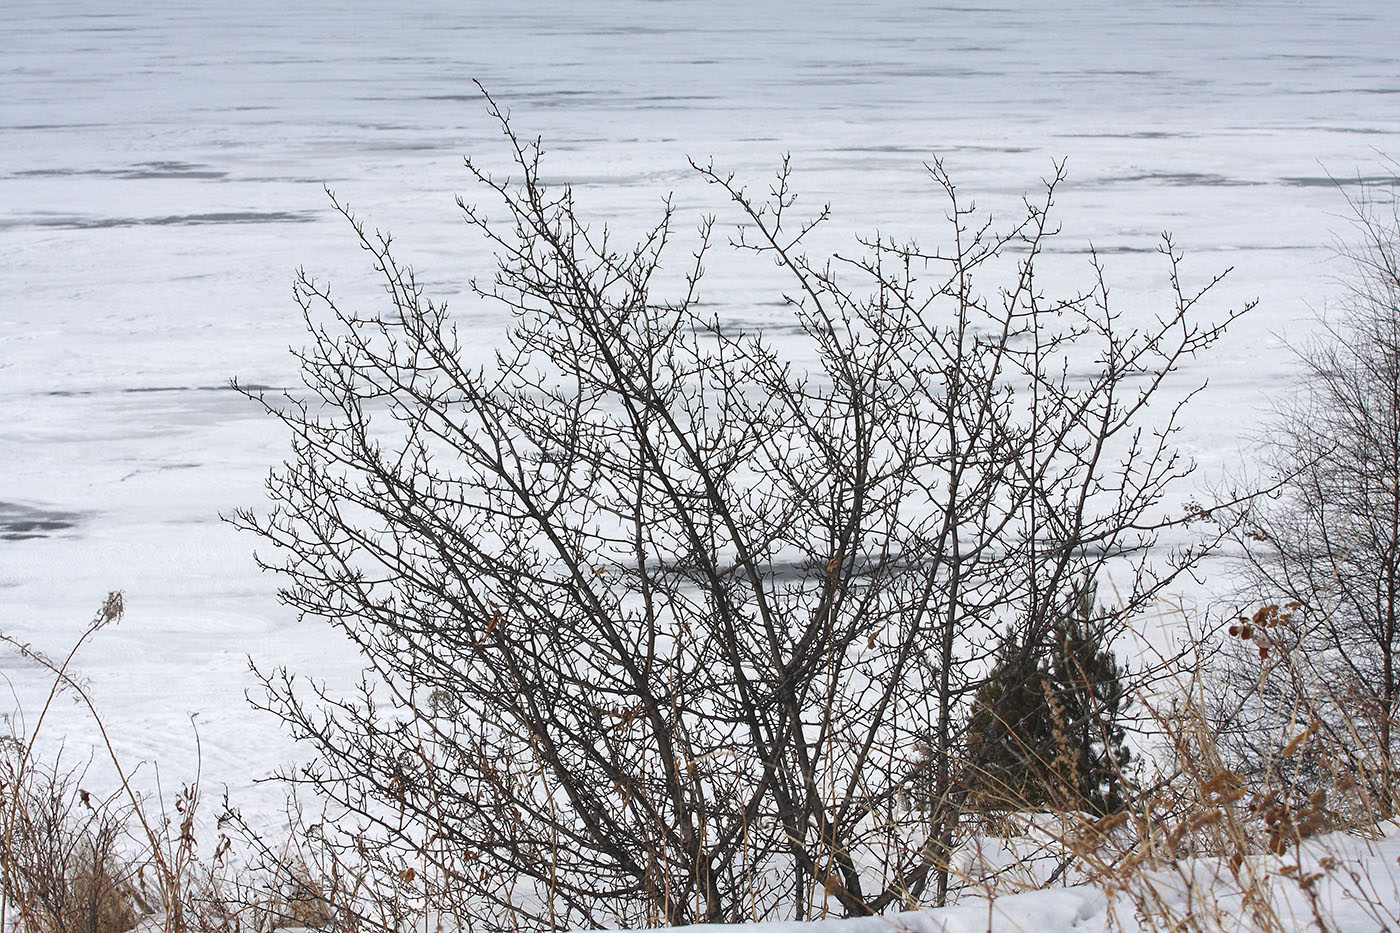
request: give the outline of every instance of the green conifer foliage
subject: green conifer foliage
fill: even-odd
[[[991,810],[1048,808],[1110,813],[1122,809],[1126,767],[1132,758],[1122,722],[1131,702],[1123,686],[1124,671],[1107,645],[1104,618],[1095,615],[1095,588],[1092,583],[1076,585],[1054,630],[1041,642],[1029,644],[1009,629],[999,647],[996,667],[975,696],[966,732],[967,792],[972,805]]]
[[[977,691],[966,735],[966,749],[970,772],[968,792],[974,806],[990,809],[1018,809],[1025,805],[1037,806],[1045,803],[1045,753],[1052,743],[1049,712],[1044,695],[1049,678],[1044,659],[1021,642],[1014,631],[1008,630],[997,652],[998,662],[984,685]]]

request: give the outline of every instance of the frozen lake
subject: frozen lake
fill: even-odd
[[[299,4],[296,13],[259,0],[142,4],[8,2],[0,10],[0,627],[51,652],[64,651],[111,588],[125,590],[129,616],[78,660],[129,758],[161,761],[166,785],[193,766],[190,714],[198,714],[206,778],[255,808],[277,796],[248,784],[294,754],[273,723],[244,706],[245,655],[318,673],[349,672],[333,633],[295,623],[251,561],[253,542],[220,523],[219,512],[261,501],[261,480],[286,441],[226,380],[287,386],[296,376],[287,348],[303,341],[289,282],[298,265],[376,301],[364,259],[321,191],[328,184],[372,225],[391,230],[436,297],[447,297],[484,347],[497,338],[505,318],[464,298],[467,280],[490,269],[452,204],[456,192],[471,198],[461,156],[507,169],[499,135],[471,81],[478,78],[510,110],[520,133],[544,137],[550,177],[574,183],[594,217],[637,230],[674,190],[684,220],[726,207],[694,182],[685,157],[709,158],[760,186],[788,151],[805,204],[834,203],[834,231],[916,233],[936,242],[943,209],[920,165],[937,153],[964,191],[990,207],[1011,203],[1065,158],[1070,176],[1057,197],[1065,233],[1055,245],[1081,274],[1090,242],[1100,251],[1117,306],[1148,314],[1167,300],[1158,236],[1170,229],[1199,281],[1233,265],[1215,300],[1218,311],[1257,296],[1261,305],[1190,378],[1212,380],[1181,442],[1211,475],[1234,461],[1267,400],[1286,388],[1293,370],[1278,335],[1305,335],[1310,314],[1338,294],[1330,243],[1347,229],[1345,201],[1335,184],[1384,175],[1382,153],[1400,156],[1400,5],[1386,0],[1335,2],[1148,2],[774,3],[642,0],[529,3]],[[711,259],[710,295],[732,319],[771,319],[775,294],[750,295],[719,254]],[[43,681],[10,655],[0,663],[19,704],[32,710]]]

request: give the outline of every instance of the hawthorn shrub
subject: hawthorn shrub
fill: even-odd
[[[380,309],[353,311],[307,274],[296,282],[310,341],[300,353],[304,391],[247,392],[288,428],[292,451],[267,481],[270,508],[240,510],[233,520],[262,539],[262,565],[282,575],[282,598],[305,618],[334,625],[361,650],[367,667],[359,691],[344,696],[283,670],[262,671],[266,706],[315,752],[291,780],[316,792],[352,845],[464,927],[583,928],[875,913],[946,899],[967,796],[958,765],[968,707],[990,670],[998,632],[1012,625],[1023,643],[1041,643],[1060,621],[1067,586],[1114,570],[1119,602],[1100,621],[1121,625],[1150,604],[1212,541],[1152,560],[1160,536],[1201,516],[1167,509],[1168,495],[1192,469],[1170,440],[1191,389],[1173,374],[1216,341],[1240,310],[1203,317],[1204,289],[1186,290],[1180,253],[1166,240],[1163,307],[1124,322],[1094,261],[1081,292],[1047,297],[1036,272],[1055,230],[1050,211],[1060,171],[1002,228],[966,202],[938,161],[927,170],[946,212],[939,248],[868,238],[855,256],[808,256],[804,246],[828,212],[800,216],[786,164],[764,195],[707,164],[694,168],[733,212],[732,249],[774,262],[788,279],[789,332],[781,339],[728,323],[701,300],[702,276],[719,223],[707,218],[664,295],[662,265],[678,261],[671,204],[636,244],[622,246],[579,214],[571,190],[545,184],[540,144],[524,142],[494,108],[514,161],[509,178],[466,164],[487,206],[460,202],[466,221],[495,248],[496,272],[475,294],[515,315],[491,366],[474,366],[467,340],[389,246],[337,202],[388,292]],[[907,807],[916,780],[925,802],[914,819]]]

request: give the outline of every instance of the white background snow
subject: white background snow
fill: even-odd
[[[1058,195],[1062,251],[1083,274],[1091,241],[1103,259],[1118,308],[1149,315],[1167,300],[1158,236],[1170,229],[1198,281],[1233,265],[1213,307],[1261,301],[1218,351],[1185,376],[1211,382],[1181,440],[1208,479],[1235,462],[1269,399],[1287,387],[1293,368],[1278,336],[1307,334],[1310,314],[1339,295],[1330,243],[1347,232],[1346,203],[1335,184],[1384,174],[1383,154],[1400,155],[1400,4],[1385,0],[1298,2],[960,0],[956,3],[661,0],[376,3],[195,0],[180,3],[0,2],[0,628],[54,653],[65,650],[111,589],[125,590],[129,615],[78,659],[128,761],[160,762],[166,788],[194,770],[192,715],[202,741],[203,779],[271,823],[282,792],[252,783],[297,755],[276,724],[245,706],[246,656],[344,681],[356,666],[331,630],[296,623],[250,558],[255,542],[220,523],[220,512],[261,502],[261,478],[284,455],[285,437],[226,381],[289,386],[302,324],[289,287],[300,265],[367,305],[379,299],[363,257],[321,190],[327,184],[372,225],[396,232],[400,252],[484,348],[498,337],[506,319],[466,296],[467,281],[490,267],[453,207],[454,193],[473,199],[460,158],[508,170],[498,131],[471,81],[478,78],[511,112],[519,132],[544,137],[549,177],[576,185],[593,216],[636,231],[674,190],[684,227],[725,205],[695,182],[685,158],[709,159],[760,186],[789,151],[804,204],[834,203],[834,231],[916,233],[936,243],[944,205],[923,176],[923,160],[939,154],[963,192],[992,207],[1010,207],[1063,157],[1070,176]],[[717,253],[707,293],[732,321],[780,321],[776,293],[753,294]],[[0,706],[32,712],[46,681],[12,654],[0,666],[13,691]],[[51,730],[81,749],[92,736],[75,708],[63,705]]]

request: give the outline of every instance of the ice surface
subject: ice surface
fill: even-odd
[[[1233,265],[1216,308],[1259,297],[1260,309],[1187,378],[1212,380],[1181,442],[1210,475],[1237,458],[1265,403],[1286,388],[1293,370],[1279,336],[1305,334],[1310,313],[1337,296],[1329,242],[1347,230],[1345,203],[1329,174],[1352,190],[1400,148],[1399,6],[1387,0],[1315,2],[794,2],[299,3],[30,3],[10,0],[0,14],[0,626],[54,653],[64,649],[112,588],[126,591],[129,617],[78,660],[128,756],[161,761],[166,785],[193,769],[191,714],[203,739],[204,776],[270,813],[277,791],[250,784],[296,754],[274,724],[244,707],[245,656],[348,679],[355,663],[330,631],[295,624],[219,512],[259,502],[261,477],[285,454],[285,438],[225,381],[288,385],[302,328],[288,285],[297,265],[335,281],[342,294],[378,301],[367,266],[321,189],[328,184],[371,224],[395,231],[404,257],[487,346],[505,319],[464,299],[468,279],[489,269],[451,203],[466,187],[462,155],[507,169],[505,152],[471,79],[480,79],[511,112],[520,132],[545,138],[550,178],[573,183],[597,218],[638,230],[672,190],[684,215],[725,209],[691,176],[685,157],[709,158],[761,186],[784,152],[791,152],[804,205],[833,201],[838,229],[936,238],[943,206],[921,175],[923,159],[941,154],[962,191],[995,208],[1010,207],[1063,157],[1071,173],[1059,196],[1065,280],[1081,280],[1090,242],[1103,257],[1118,306],[1146,316],[1164,305],[1165,267],[1154,252],[1161,230],[1172,230],[1199,280]],[[716,256],[707,294],[732,321],[779,322],[781,311]],[[19,705],[31,709],[44,681],[9,656],[1,664]],[[78,729],[78,710],[64,706],[49,729]]]

